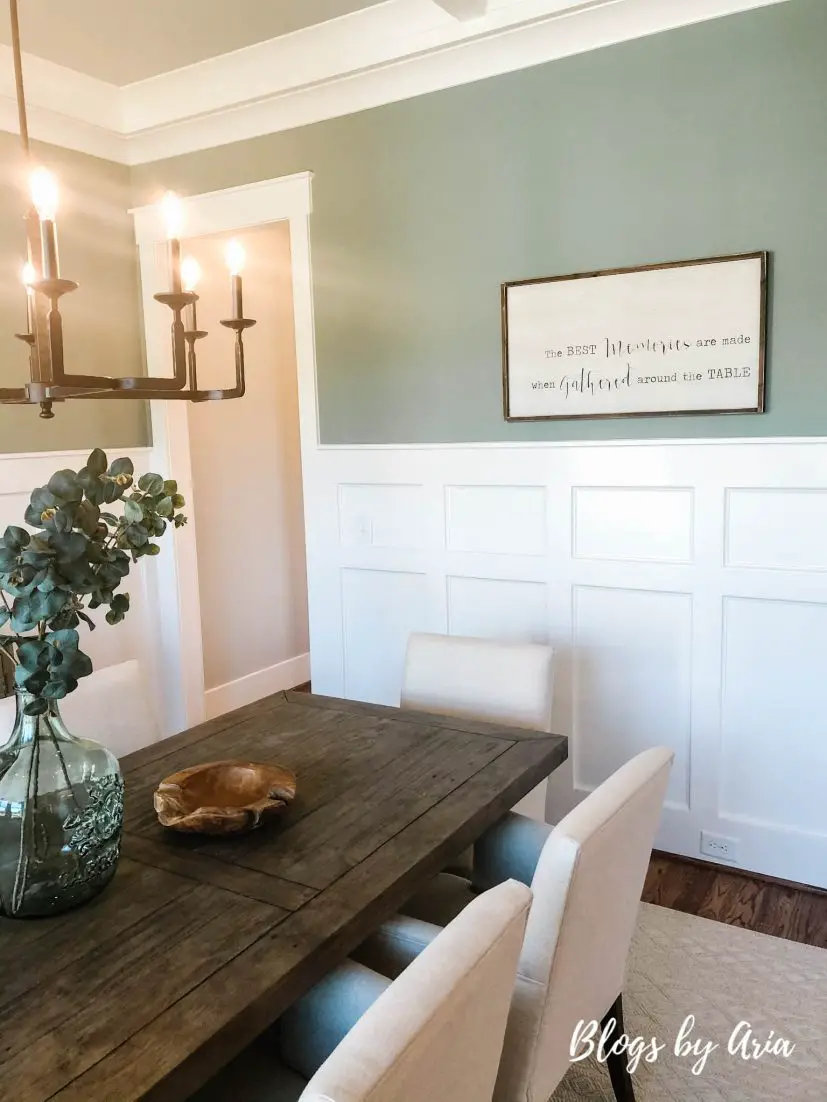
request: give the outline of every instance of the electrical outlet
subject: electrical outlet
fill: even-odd
[[[739,859],[737,855],[739,840],[731,837],[714,834],[706,831],[701,831],[700,840],[700,852],[704,855],[719,860],[737,863]]]
[[[373,543],[373,521],[371,517],[366,515],[360,515],[355,518],[354,530],[355,538],[355,542],[362,545],[369,545]]]

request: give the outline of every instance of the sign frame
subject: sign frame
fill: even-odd
[[[761,250],[753,252],[569,274],[502,282],[501,287],[502,360],[502,377],[504,421],[512,423],[541,421],[680,416],[699,416],[762,413],[766,412],[765,401],[768,309],[768,281],[769,251]],[[541,285],[551,285],[572,281],[631,275],[639,273],[711,265],[718,265],[747,260],[760,260],[760,270],[758,334],[759,340],[756,403],[750,406],[655,410],[530,414],[512,414],[509,343],[509,291],[513,288]]]

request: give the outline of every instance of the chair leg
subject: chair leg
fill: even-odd
[[[618,1102],[636,1102],[633,1087],[632,1079],[627,1067],[628,1053],[623,1053],[616,1055],[609,1055],[606,1061],[615,1097]],[[615,1040],[625,1032],[623,1020],[622,993],[617,999],[603,1019],[602,1024],[604,1029],[612,1023],[611,1031],[606,1040],[605,1048],[610,1049]]]

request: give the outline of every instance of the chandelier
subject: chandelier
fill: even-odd
[[[30,382],[19,388],[0,388],[0,404],[39,404],[41,418],[54,418],[53,402],[71,399],[118,399],[212,401],[243,397],[245,390],[243,332],[257,322],[243,316],[242,271],[245,259],[243,247],[236,241],[229,242],[226,255],[231,281],[232,316],[219,324],[235,332],[235,386],[224,389],[199,389],[197,377],[196,342],[209,335],[198,328],[196,305],[199,299],[195,289],[202,273],[195,259],[181,257],[183,209],[179,198],[169,191],[160,203],[166,227],[170,289],[153,297],[171,310],[172,376],[114,377],[74,374],[65,370],[61,298],[77,289],[78,284],[61,276],[57,232],[58,182],[47,168],[36,165],[31,154],[23,83],[18,10],[18,0],[10,0],[13,57],[20,136],[25,158],[30,167],[30,206],[25,216],[28,256],[22,275],[27,304],[27,331],[14,335],[29,347]]]

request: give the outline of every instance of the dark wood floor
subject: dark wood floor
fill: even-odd
[[[803,943],[827,948],[827,892],[779,882],[768,881],[749,874],[655,852],[649,867],[643,898],[647,902]]]
[[[827,892],[764,879],[715,865],[655,852],[651,861],[643,895],[644,901],[714,920],[827,949]],[[310,691],[310,682],[295,688],[301,691]]]

